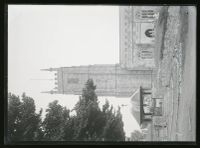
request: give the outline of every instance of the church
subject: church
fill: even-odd
[[[80,95],[83,87],[88,78],[92,78],[97,88],[96,93],[100,96],[130,97],[138,87],[151,88],[152,86],[152,79],[154,71],[156,65],[154,56],[155,50],[155,29],[157,17],[159,11],[159,7],[153,6],[119,6],[120,42],[120,56],[119,63],[115,64],[95,65],[78,66],[42,69],[48,71],[55,71],[56,86],[54,90],[49,91],[49,93],[64,94],[71,94]]]
[[[68,94],[81,95],[84,85],[89,78],[93,80],[96,87],[96,95],[101,96],[130,97],[132,101],[133,105],[133,114],[140,125],[142,126],[150,121],[152,113],[150,108],[151,104],[151,97],[153,81],[153,77],[155,72],[156,66],[155,54],[156,52],[156,26],[159,14],[160,6],[120,6],[119,9],[120,49],[119,54],[120,56],[119,63],[114,64],[96,65],[74,66],[70,67],[66,67],[43,69],[42,70],[53,72],[57,72],[55,74],[55,86],[54,90],[46,91],[46,93],[57,94]]]

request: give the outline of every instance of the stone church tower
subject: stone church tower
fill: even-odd
[[[56,77],[56,86],[55,90],[49,91],[49,93],[67,94],[71,94],[80,95],[84,86],[85,82],[90,78],[94,80],[94,83],[97,87],[96,92],[98,96],[107,96],[126,97],[130,97],[134,93],[136,89],[140,87],[147,88],[152,88],[152,77],[155,66],[155,60],[154,56],[155,50],[155,31],[157,15],[159,7],[145,6],[120,6],[120,16],[120,29],[120,63],[111,65],[99,65],[77,66],[56,68],[44,69],[50,71],[55,71]]]
[[[99,96],[107,96],[126,97],[130,97],[138,87],[139,86],[141,86],[145,88],[151,88],[152,76],[152,70],[128,70],[121,68],[119,64],[111,65],[108,64],[104,65],[94,65],[82,66],[64,67],[51,69],[45,69],[43,70],[50,71],[55,71],[55,80],[56,80],[55,84],[56,86],[54,90],[48,93],[69,94],[81,95],[84,85],[88,79],[93,79],[94,83],[97,87],[95,92]]]

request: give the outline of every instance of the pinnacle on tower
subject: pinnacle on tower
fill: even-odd
[[[50,68],[48,69],[41,69],[41,71],[51,71],[49,72],[53,71],[57,71],[59,69],[57,68]]]
[[[44,93],[55,94],[58,92],[56,91],[50,90],[52,91],[43,91],[40,93]]]

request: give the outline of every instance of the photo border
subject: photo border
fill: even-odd
[[[24,141],[8,143],[6,138],[7,136],[7,108],[8,102],[7,104],[8,98],[8,71],[7,73],[8,67],[8,14],[8,5],[12,4],[19,5],[73,5],[131,5],[175,5],[191,5],[196,6],[197,10],[197,17],[198,19],[198,3],[197,1],[189,0],[185,1],[179,0],[169,2],[159,3],[162,2],[158,0],[144,1],[135,0],[134,3],[131,1],[126,1],[124,0],[122,3],[122,0],[114,1],[100,2],[98,1],[94,2],[83,0],[85,1],[73,0],[69,1],[69,0],[66,2],[58,0],[53,2],[49,0],[29,0],[25,1],[21,0],[15,1],[17,0],[8,0],[4,2],[3,9],[1,9],[3,12],[3,27],[0,27],[4,29],[3,30],[3,47],[4,51],[3,56],[2,60],[4,64],[3,69],[3,78],[2,82],[4,83],[3,95],[4,99],[1,99],[1,103],[2,107],[1,106],[3,117],[4,115],[4,127],[1,129],[4,129],[4,132],[2,136],[3,138],[4,145],[181,145],[195,145],[199,144],[199,139],[198,135],[200,130],[198,124],[197,120],[200,119],[197,117],[198,109],[197,111],[198,106],[196,105],[196,142],[175,141],[175,142],[168,141],[164,142],[155,142],[157,141],[147,142],[142,141],[140,142],[131,142],[127,141],[123,142],[102,142],[82,141]],[[199,20],[197,19],[197,32],[199,32],[199,26],[198,28]],[[195,92],[197,92],[196,99],[197,104],[199,103],[198,99],[198,91]],[[197,55],[199,54],[198,50],[196,50]],[[197,66],[196,71],[197,73],[199,69],[197,69],[198,67]],[[198,47],[198,42],[195,43],[197,43],[197,49]],[[198,35],[196,39],[198,41]],[[197,79],[198,81],[198,77],[197,75]]]

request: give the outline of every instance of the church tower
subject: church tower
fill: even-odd
[[[55,86],[56,84],[55,90],[45,92],[47,93],[54,94],[69,94],[80,95],[82,94],[82,90],[85,84],[88,79],[93,79],[94,83],[97,87],[96,90],[96,94],[99,96],[105,96],[126,97],[130,97],[138,87],[139,86],[141,86],[145,88],[151,88],[152,76],[152,70],[128,70],[121,68],[119,64],[110,64],[102,65],[98,64],[100,65],[77,66],[67,67],[62,67],[54,69],[56,71],[55,76],[55,81],[56,79]],[[49,72],[54,71],[49,69],[48,69]]]
[[[42,69],[48,71],[56,71],[56,81],[55,85],[56,90],[49,91],[48,93],[55,94],[55,93],[62,94],[72,94],[79,95],[82,93],[82,89],[84,85],[89,78],[93,79],[94,83],[97,87],[96,92],[98,96],[107,96],[126,97],[130,97],[138,87],[148,88],[152,88],[152,78],[154,73],[155,63],[155,42],[156,34],[155,30],[158,13],[160,7],[150,6],[119,6],[120,28],[120,64],[115,64],[79,66],[66,67],[56,68]]]
[[[155,42],[156,36],[156,31],[155,33],[157,22],[158,14],[160,7],[156,6],[120,6],[119,10],[120,14],[120,64],[122,68],[125,68],[130,70],[139,69],[150,69],[155,68],[155,53],[154,55],[156,48]]]

